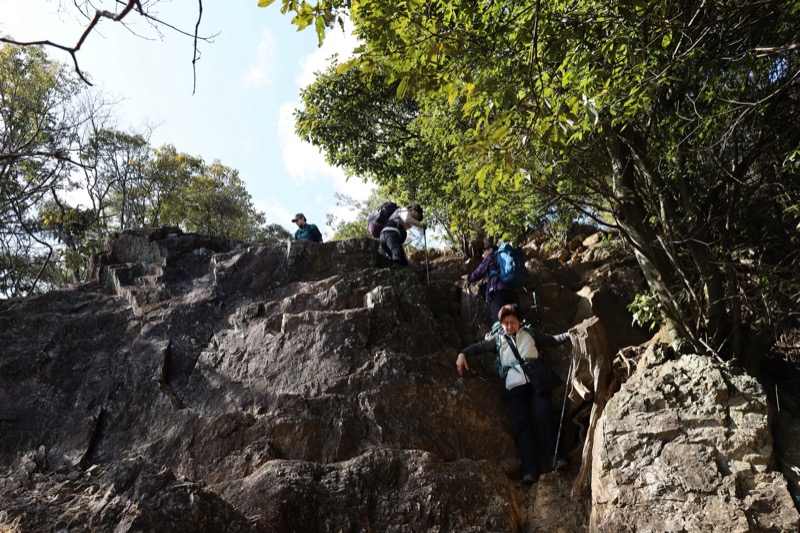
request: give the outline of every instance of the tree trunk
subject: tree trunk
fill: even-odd
[[[631,244],[635,256],[649,287],[661,305],[669,340],[673,342],[682,337],[695,343],[694,337],[683,322],[683,314],[673,291],[670,287],[670,274],[673,270],[664,249],[660,247],[655,233],[648,223],[649,215],[636,188],[635,177],[635,162],[629,146],[618,139],[609,149],[612,170],[613,190],[616,201],[615,219],[627,241]]]

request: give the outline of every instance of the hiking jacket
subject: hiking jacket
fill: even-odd
[[[419,221],[411,215],[411,211],[406,207],[399,207],[389,218],[384,225],[382,232],[389,231],[395,232],[399,234],[401,242],[405,242],[407,235],[407,229],[413,226],[420,228],[424,226],[423,222]]]
[[[468,275],[467,279],[468,283],[473,283],[479,280],[485,276],[488,276],[487,281],[487,288],[485,292],[485,297],[486,301],[491,301],[493,293],[498,290],[508,289],[509,287],[500,280],[496,251],[485,257],[475,271]]]
[[[487,352],[497,353],[499,357],[499,366],[508,370],[505,379],[505,386],[507,390],[523,385],[527,382],[526,378],[512,350],[509,346],[505,334],[501,331],[485,340],[475,343],[461,350],[467,357]],[[521,357],[527,359],[535,359],[540,357],[538,347],[554,347],[569,341],[570,337],[568,332],[553,336],[540,331],[525,327],[518,330],[516,334],[509,336],[516,345]]]
[[[307,240],[315,242],[322,242],[322,236],[316,225],[307,223],[302,227],[298,229],[295,233],[294,239],[297,241],[303,240]]]

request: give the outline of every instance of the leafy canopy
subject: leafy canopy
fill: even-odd
[[[456,171],[446,179],[463,190],[469,216],[497,220],[496,232],[512,226],[515,217],[530,222],[554,207],[567,205],[586,216],[616,225],[634,251],[670,333],[698,351],[746,356],[745,325],[773,337],[799,318],[791,303],[798,296],[797,209],[800,187],[796,164],[799,142],[798,85],[800,78],[796,28],[800,27],[800,8],[792,2],[763,3],[738,0],[715,0],[698,4],[661,1],[557,0],[553,2],[435,1],[322,1],[311,3],[282,0],[282,8],[299,28],[314,27],[320,38],[344,16],[349,16],[362,43],[355,58],[337,68],[341,75],[354,68],[365,78],[382,76],[400,102],[410,97],[418,104],[413,126],[437,147],[446,146]],[[384,93],[368,85],[370,96]]]

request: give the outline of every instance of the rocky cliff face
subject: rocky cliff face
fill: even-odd
[[[730,523],[744,531],[781,531],[799,524],[782,476],[773,469],[767,402],[755,383],[747,383],[745,396],[719,392],[725,378],[711,383],[702,413],[691,419],[691,425],[719,428],[702,437],[682,428],[675,416],[653,419],[664,431],[623,433],[615,424],[629,424],[630,411],[609,403],[595,438],[591,494],[569,495],[580,457],[582,411],[575,406],[567,411],[564,436],[575,464],[571,472],[546,474],[533,488],[517,483],[518,465],[511,425],[489,355],[472,375],[459,379],[453,362],[459,348],[475,339],[474,312],[458,278],[472,267],[454,258],[433,260],[427,285],[424,268],[389,271],[372,240],[248,247],[163,229],[127,232],[109,239],[106,252],[94,260],[94,282],[27,300],[0,302],[0,531],[554,531],[617,530],[611,524],[636,524],[637,503],[655,501],[658,494],[680,499],[682,512],[724,500],[731,506]],[[561,268],[529,248],[531,279],[548,331],[558,332],[594,313],[606,324],[612,350],[644,341],[612,296],[632,289],[624,265],[608,269],[606,259],[577,243],[570,255],[571,269]],[[699,452],[686,468],[664,459],[666,472],[636,450],[658,441],[665,458]],[[624,384],[634,397],[655,380],[674,385],[673,372],[689,372],[664,365],[662,371]],[[567,376],[569,347],[549,354],[561,373]],[[686,449],[664,445],[665,434],[685,435]],[[745,437],[726,443],[746,419]],[[653,521],[629,531],[659,531]],[[660,471],[672,481],[667,485],[656,483]],[[687,531],[702,518],[681,521]],[[637,421],[653,411],[636,409]]]
[[[774,452],[769,420],[770,415],[765,393],[756,380],[738,370],[719,364],[707,357],[688,355],[672,361],[669,349],[651,347],[640,360],[640,368],[609,402],[595,437],[596,454],[593,461],[591,522],[593,530],[621,532],[646,531],[721,531],[738,532],[761,531],[798,531],[798,517],[782,474],[774,470]]]

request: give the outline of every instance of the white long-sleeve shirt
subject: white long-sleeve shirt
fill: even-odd
[[[413,226],[420,228],[424,227],[423,223],[412,216],[412,211],[405,207],[400,207],[392,214],[389,220],[395,219],[399,219],[407,229]]]

